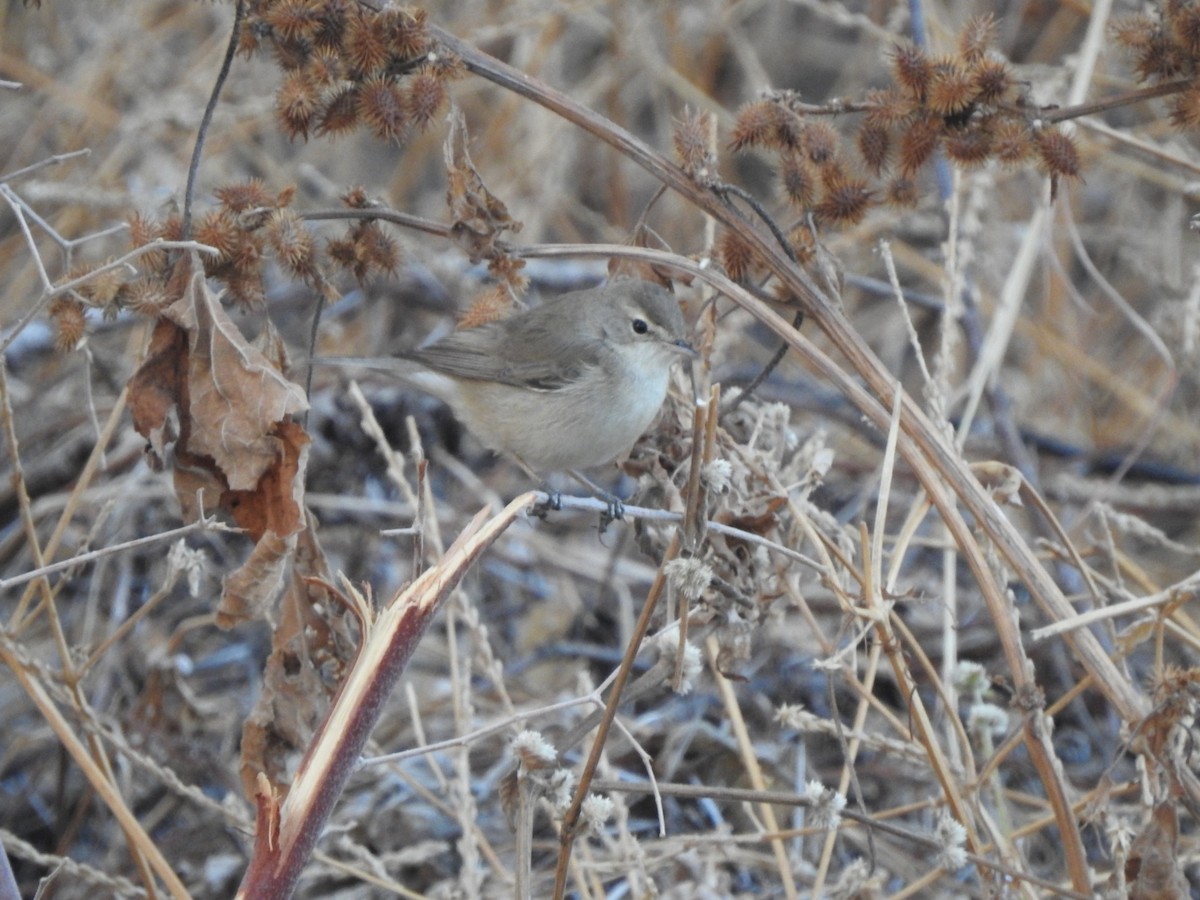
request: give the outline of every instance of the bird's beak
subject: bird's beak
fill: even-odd
[[[680,339],[671,343],[670,347],[680,354],[695,358],[700,355],[687,340]]]

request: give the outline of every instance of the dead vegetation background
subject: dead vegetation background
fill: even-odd
[[[461,532],[495,541],[450,572],[461,580],[415,648],[309,860],[302,859],[301,897],[552,895],[556,874],[576,896],[1199,896],[1195,711],[1198,434],[1196,236],[1188,229],[1199,162],[1192,137],[1199,104],[1179,90],[1167,98],[1129,100],[1067,126],[975,143],[989,108],[1069,107],[1164,83],[1189,83],[1197,14],[1186,2],[1129,19],[1141,10],[1042,4],[433,3],[396,26],[422,62],[369,76],[369,40],[337,84],[356,84],[355,104],[324,85],[310,97],[300,65],[331,65],[307,54],[304,0],[247,4],[248,28],[218,105],[198,171],[193,234],[218,258],[173,255],[150,245],[176,237],[190,150],[229,37],[233,8],[189,2],[7,4],[0,10],[0,839],[22,896],[228,896],[298,821],[279,805],[337,685],[389,601],[422,571],[443,572],[443,550]],[[554,246],[627,244],[643,277],[672,276],[705,352],[699,395],[719,383],[727,402],[777,351],[781,335],[746,300],[715,295],[687,262],[760,286],[789,320],[800,308],[810,343],[785,356],[753,397],[710,424],[684,376],[618,482],[638,508],[684,512],[683,523],[638,517],[598,532],[596,511],[570,507],[545,519],[497,514],[532,485],[506,462],[482,451],[442,408],[385,380],[304,368],[315,313],[318,354],[382,356],[446,326],[529,278],[531,294],[590,286],[609,257]],[[663,169],[635,163],[562,114],[497,87],[450,34],[557,88],[669,157],[697,191],[743,211],[745,227],[768,234],[727,183],[755,198],[786,232],[818,289],[835,289],[850,333],[922,406],[949,458],[910,448],[915,409],[896,406],[837,337],[835,313],[816,311],[746,240],[677,190],[655,199]],[[666,587],[614,727],[596,747],[596,714],[649,593]],[[922,489],[973,473],[995,504],[968,510],[956,544]],[[1048,636],[1069,615],[996,537],[1001,517],[1077,610],[1107,612]],[[980,60],[1007,60],[1000,94],[964,99],[955,81]],[[345,222],[315,214],[380,203],[424,222]],[[921,12],[940,91],[919,84],[922,53],[903,49]],[[558,835],[582,771],[587,801],[571,854]],[[971,50],[968,17],[996,15],[988,53]],[[199,383],[212,386],[207,415],[180,404]],[[931,103],[895,113],[888,86]],[[884,418],[869,421],[853,390],[875,398]],[[841,115],[779,113],[844,101]],[[141,245],[140,255],[106,272],[94,268]],[[683,609],[692,651],[669,624]]]

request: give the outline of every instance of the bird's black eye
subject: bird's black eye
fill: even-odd
[[[649,327],[646,321],[640,318],[637,318],[632,321],[632,326],[635,333],[640,335],[647,334]]]

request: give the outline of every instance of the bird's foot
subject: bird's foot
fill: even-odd
[[[562,496],[559,491],[551,489],[548,485],[543,485],[541,489],[546,497],[534,504],[530,511],[532,515],[539,519],[546,520],[550,512],[556,512],[562,510]]]

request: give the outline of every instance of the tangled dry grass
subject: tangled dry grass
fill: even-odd
[[[1197,573],[1200,550],[1200,282],[1189,221],[1196,184],[1200,5],[1172,0],[1156,10],[964,4],[690,3],[365,5],[347,0],[255,0],[234,4],[48,2],[0,8],[0,411],[5,479],[0,487],[1,843],[14,872],[0,890],[48,896],[305,897],[1198,896]],[[671,282],[685,308],[703,361],[678,377],[658,422],[606,482],[630,498],[626,520],[599,527],[602,504],[582,496],[537,519],[526,475],[480,448],[438,404],[383,378],[308,368],[308,355],[382,357],[449,326],[504,314],[513,297],[585,287],[612,273]],[[235,54],[200,155],[193,198],[185,197],[189,159],[230,38]]]

